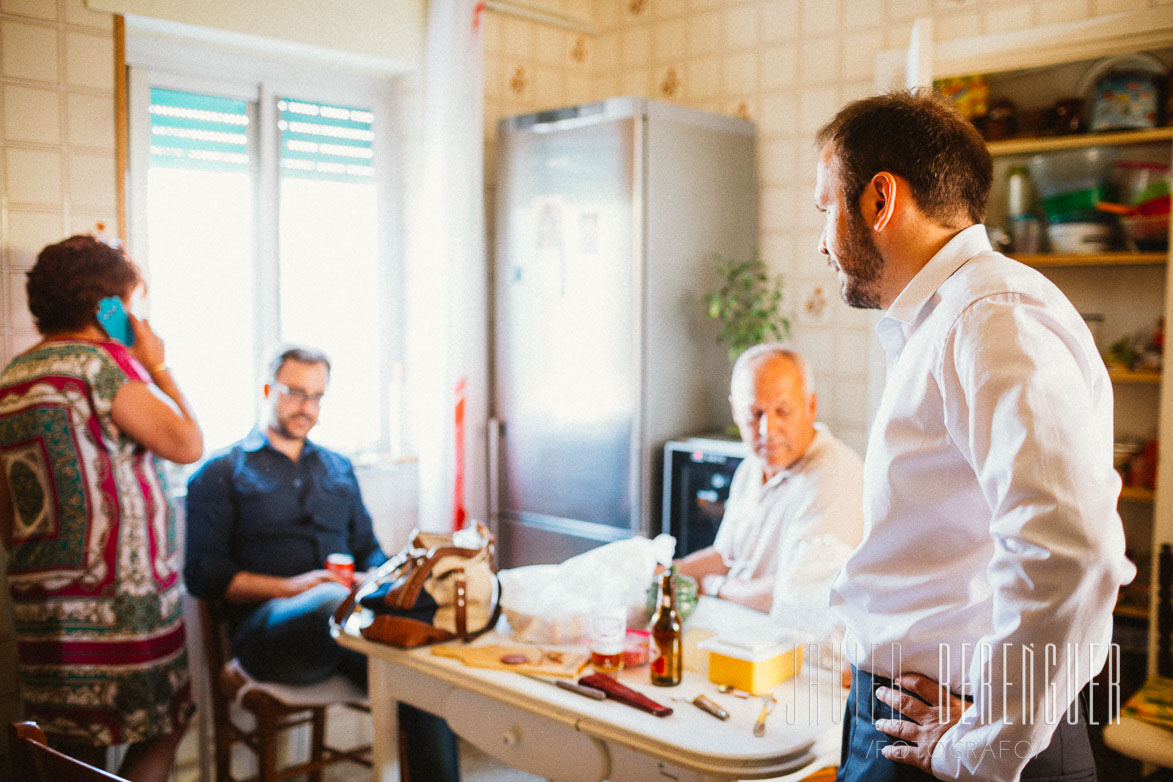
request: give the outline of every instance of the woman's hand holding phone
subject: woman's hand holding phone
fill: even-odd
[[[156,370],[165,365],[165,355],[164,342],[151,328],[148,320],[138,318],[131,313],[127,313],[129,323],[134,335],[134,341],[133,346],[129,348],[131,354],[150,370]]]

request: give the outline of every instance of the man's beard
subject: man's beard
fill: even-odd
[[[884,265],[884,261],[860,213],[856,211],[850,215],[850,232],[842,252],[838,254],[836,262],[840,269],[841,279],[841,297],[845,303],[854,308],[869,309],[881,309],[879,282]],[[850,259],[850,266],[844,264],[845,259]]]

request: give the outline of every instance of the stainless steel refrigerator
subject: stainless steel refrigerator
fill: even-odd
[[[498,131],[493,311],[492,408],[489,436],[490,510],[503,567],[559,561],[610,540],[658,532],[663,444],[677,436],[719,429],[728,423],[728,360],[702,304],[702,295],[716,284],[714,253],[743,260],[753,253],[758,237],[755,132],[750,122],[639,98],[620,98],[500,120]]]

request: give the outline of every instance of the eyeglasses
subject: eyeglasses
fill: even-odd
[[[284,396],[300,404],[308,402],[319,406],[325,394],[308,394],[300,389],[295,389],[279,382],[273,382],[271,385]]]

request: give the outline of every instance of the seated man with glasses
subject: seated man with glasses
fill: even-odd
[[[256,427],[242,440],[211,458],[189,481],[186,500],[187,528],[185,576],[189,592],[218,606],[227,623],[233,651],[246,671],[256,679],[296,685],[312,684],[339,672],[366,688],[366,657],[336,644],[329,633],[329,617],[350,592],[341,575],[324,569],[329,554],[351,554],[357,572],[372,568],[387,560],[375,537],[350,460],[307,439],[307,435],[316,424],[330,375],[330,362],[322,352],[294,346],[281,352],[270,365],[269,381],[263,389],[267,419],[265,428]],[[408,749],[408,765],[412,779],[455,780],[459,776],[455,738],[443,720],[403,704],[398,715]]]

